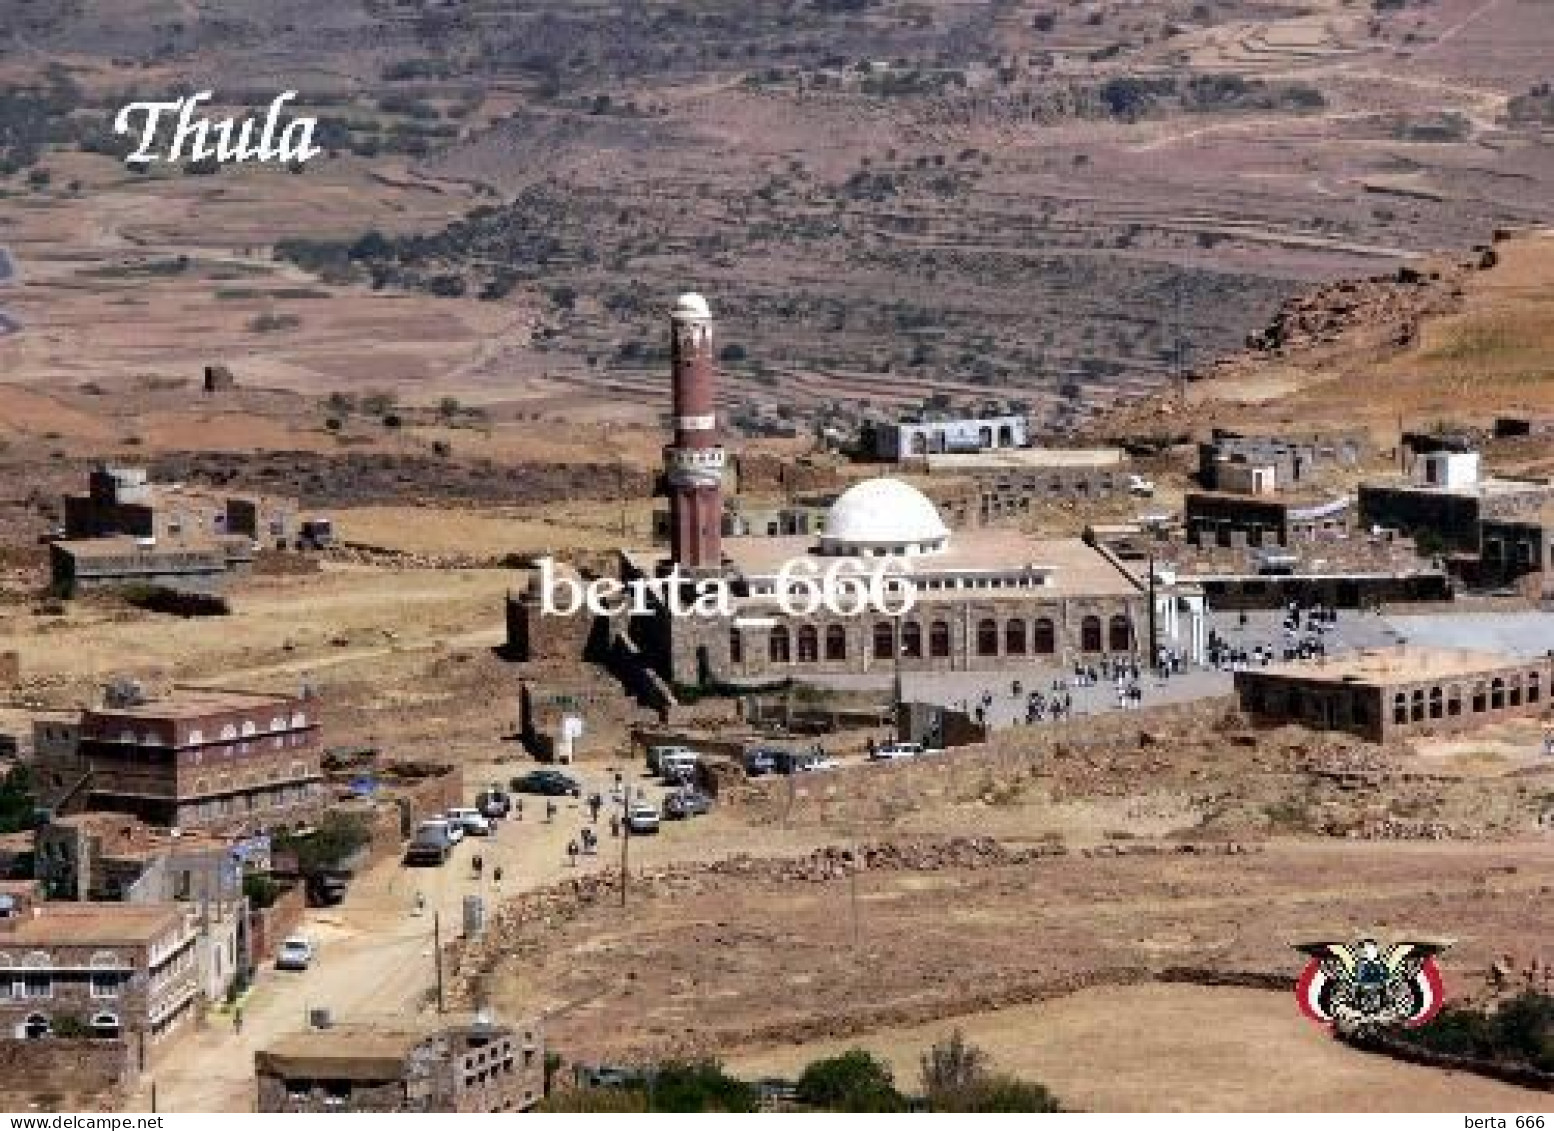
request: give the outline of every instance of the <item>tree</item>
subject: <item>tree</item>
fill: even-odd
[[[966,1087],[940,1092],[928,1098],[929,1110],[936,1112],[990,1113],[1048,1113],[1062,1110],[1054,1097],[1042,1084],[1022,1081],[1006,1074],[982,1075]]]
[[[930,1100],[938,1093],[966,1088],[984,1075],[991,1059],[985,1051],[967,1042],[962,1031],[957,1028],[949,1037],[934,1044],[920,1059],[922,1087]]]
[[[444,396],[439,403],[438,410],[439,416],[446,420],[451,419],[457,416],[461,408],[459,400],[452,396]]]
[[[280,851],[292,853],[296,858],[298,871],[304,876],[336,870],[371,840],[371,833],[366,818],[359,814],[328,812],[315,830],[305,835],[283,834],[276,838],[275,845]]]
[[[805,1068],[797,1083],[797,1098],[806,1105],[823,1110],[851,1112],[890,1112],[906,1110],[906,1100],[895,1088],[893,1074],[888,1066],[864,1049],[853,1049],[838,1056],[814,1062]]]

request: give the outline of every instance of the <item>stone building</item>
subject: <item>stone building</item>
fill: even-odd
[[[1216,427],[1208,441],[1199,444],[1199,483],[1207,489],[1221,491],[1254,490],[1258,493],[1296,489],[1324,473],[1360,467],[1373,453],[1373,444],[1365,432],[1269,436],[1249,435]],[[1250,470],[1255,468],[1262,473],[1252,486],[1248,486]]]
[[[265,545],[285,546],[293,534],[297,507],[294,499],[248,495],[232,495],[186,484],[163,484],[151,482],[144,468],[101,466],[89,473],[87,493],[64,497],[65,535],[66,539],[92,539],[120,536],[166,540],[197,540],[239,534]]]
[[[1197,546],[1244,547],[1290,546],[1297,543],[1342,537],[1351,525],[1351,503],[1347,497],[1307,501],[1217,493],[1190,493],[1185,498],[1184,519],[1188,541]]]
[[[1514,583],[1525,576],[1554,572],[1554,503],[1547,503],[1533,512],[1482,519],[1480,525],[1480,547],[1479,580],[1486,585],[1505,585]]]
[[[529,1110],[544,1096],[544,1031],[538,1020],[505,1023],[480,1015],[468,1018],[437,1015],[380,1025],[355,1024],[315,1028],[285,1036],[254,1056],[259,1113],[385,1112],[452,1113],[491,1113]]]
[[[254,560],[254,541],[242,535],[156,541],[128,536],[60,540],[49,544],[52,590],[61,597],[72,598],[86,592],[137,585],[149,585],[196,593],[211,593],[221,589],[233,574],[248,571]]]
[[[1480,476],[1478,453],[1445,451],[1419,455],[1410,474],[1364,483],[1359,488],[1360,521],[1365,525],[1395,529],[1442,551],[1479,554],[1482,521],[1516,514],[1554,498],[1554,484],[1543,480]]]
[[[1257,720],[1274,723],[1298,723],[1317,729],[1346,731],[1379,743],[1410,734],[1459,732],[1513,717],[1536,717],[1545,714],[1554,660],[1519,661],[1503,655],[1463,650],[1401,647],[1364,652],[1327,661],[1305,661],[1237,672],[1233,678],[1242,709]]]
[[[50,1034],[68,1018],[78,1028],[106,1039],[134,1035],[150,1043],[160,1040],[191,1019],[200,992],[197,929],[186,907],[174,904],[33,903],[30,896],[13,889],[0,894],[0,1018],[0,1032],[17,1039],[39,1039]]]
[[[64,745],[54,756],[38,756],[35,767],[40,804],[56,813],[108,810],[135,815],[151,825],[238,835],[310,823],[324,807],[317,702],[310,698],[213,689],[175,688],[166,696],[153,699],[118,691],[105,706],[83,710],[73,751]]]
[[[1125,453],[1119,449],[1057,449],[1025,448],[973,454],[929,455],[923,462],[930,476],[961,479],[969,484],[978,509],[973,521],[979,524],[1022,514],[1043,503],[1091,501],[1125,497],[1142,489],[1143,480],[1129,471]]]

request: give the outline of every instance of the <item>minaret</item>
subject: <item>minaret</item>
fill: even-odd
[[[671,560],[686,573],[711,572],[721,570],[722,480],[726,454],[718,442],[715,406],[711,314],[705,299],[697,293],[681,294],[671,314],[671,351],[673,370],[673,443],[665,449],[665,466],[670,498]]]

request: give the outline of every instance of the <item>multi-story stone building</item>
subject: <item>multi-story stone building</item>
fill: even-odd
[[[148,585],[206,594],[221,589],[232,574],[246,572],[254,561],[254,541],[246,536],[218,536],[158,541],[127,536],[61,540],[50,544],[51,582],[55,594],[70,599],[85,592],[139,585]]]
[[[12,1038],[37,1039],[63,1028],[67,1017],[73,1029],[106,1038],[141,1037],[148,1043],[158,1041],[189,1020],[200,992],[196,926],[186,907],[175,904],[116,904],[38,903],[14,888],[0,895],[0,1032]]]
[[[1443,451],[1423,454],[1416,459],[1409,475],[1362,483],[1359,489],[1360,520],[1365,525],[1396,529],[1420,541],[1423,546],[1459,553],[1480,553],[1481,522],[1524,512],[1554,497],[1554,485],[1547,480],[1481,476],[1478,453]]]
[[[389,1025],[353,1024],[310,1029],[283,1037],[255,1056],[258,1112],[269,1113],[370,1112],[485,1113],[522,1111],[532,1107],[544,1096],[544,1040],[538,1020],[505,1023],[482,1016],[461,1019],[438,1014],[421,1022],[410,1020]]]
[[[1377,742],[1414,733],[1447,733],[1471,729],[1508,718],[1542,715],[1546,710],[1554,660],[1519,661],[1503,655],[1463,650],[1402,647],[1396,649],[1369,651],[1332,660],[1299,662],[1237,672],[1234,678],[1242,709],[1259,721],[1300,723],[1318,729],[1347,731]]]
[[[1300,501],[1291,499],[1215,493],[1190,493],[1185,498],[1184,519],[1188,541],[1197,546],[1241,547],[1290,546],[1298,543],[1343,537],[1351,526],[1351,501],[1346,497]]]
[[[1547,503],[1531,512],[1482,519],[1480,525],[1480,581],[1490,585],[1511,584],[1526,576],[1554,572],[1554,503]]]
[[[134,815],[153,825],[238,835],[306,824],[327,804],[320,761],[318,702],[310,698],[213,689],[175,688],[163,698],[131,697],[83,711],[75,750],[36,763],[41,804],[59,814],[105,809]]]
[[[87,493],[65,497],[65,538],[92,539],[119,536],[165,540],[212,538],[225,535],[239,535],[266,545],[285,545],[294,531],[296,507],[294,500],[246,495],[230,495],[188,485],[152,483],[144,468],[104,466],[89,472]]]

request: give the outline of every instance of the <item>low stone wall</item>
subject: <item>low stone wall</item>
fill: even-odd
[[[129,1041],[62,1038],[50,1038],[39,1040],[0,1038],[0,1077],[7,1091],[22,1091],[35,1096],[98,1096],[115,1091],[131,1081],[136,1071],[136,1060]]]
[[[804,824],[856,823],[886,825],[920,806],[986,797],[1011,780],[1043,773],[1057,755],[1072,756],[1080,765],[1065,766],[1065,777],[1085,776],[1085,763],[1096,763],[1097,789],[1121,793],[1126,787],[1114,771],[1122,758],[1138,762],[1143,770],[1152,765],[1150,749],[1170,734],[1201,734],[1236,712],[1233,695],[1189,702],[1085,716],[1067,721],[993,732],[985,742],[957,747],[939,755],[887,763],[852,764],[832,771],[793,778],[761,778],[727,791],[721,802],[743,806],[754,819]]]

